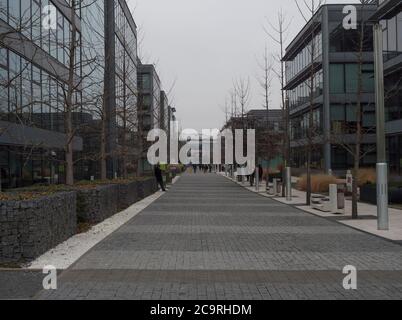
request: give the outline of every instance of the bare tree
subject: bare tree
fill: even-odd
[[[241,77],[235,81],[234,85],[234,89],[240,109],[240,114],[242,125],[242,130],[246,129],[247,124],[246,120],[246,116],[250,99],[250,79]]]
[[[316,68],[315,64],[317,45],[315,38],[317,33],[316,25],[318,25],[318,21],[316,21],[316,14],[320,8],[325,2],[325,0],[304,0],[301,5],[299,1],[295,0],[295,3],[299,12],[307,24],[310,23],[311,27],[310,30],[310,45],[308,45],[310,62],[309,71],[310,76],[308,81],[309,97],[309,113],[308,118],[307,139],[306,152],[307,156],[306,167],[307,179],[306,202],[307,206],[311,204],[312,187],[311,182],[312,181],[311,176],[312,155],[314,147],[314,143],[316,142],[315,136],[317,131],[316,122],[314,118],[315,98],[314,87],[316,76]]]
[[[269,164],[271,157],[274,152],[274,147],[277,141],[274,141],[275,138],[270,129],[270,101],[272,85],[273,78],[272,74],[273,72],[273,61],[269,58],[267,47],[265,47],[264,53],[262,57],[262,62],[258,62],[259,67],[262,72],[262,77],[258,81],[263,92],[263,106],[266,111],[266,117],[265,130],[262,130],[261,134],[258,134],[258,137],[263,140],[259,143],[259,148],[264,154]],[[268,190],[269,184],[269,167],[267,171],[266,182],[266,187]]]
[[[368,26],[370,27],[366,11],[369,1],[365,0],[360,0],[360,16],[359,25],[355,35],[355,47],[357,67],[356,74],[357,83],[355,99],[355,113],[356,121],[350,126],[346,123],[343,131],[342,129],[340,133],[331,131],[331,140],[346,150],[353,159],[353,167],[352,174],[353,178],[352,187],[352,219],[358,219],[358,172],[359,174],[361,160],[369,153],[375,151],[375,146],[372,147],[365,150],[362,148],[364,135],[375,133],[375,126],[364,126],[363,119],[365,112],[363,101],[364,86],[363,71],[365,60],[364,55],[365,49],[369,43],[372,44],[372,40],[369,36]],[[354,141],[346,141],[343,137],[345,133],[351,133],[355,133]]]
[[[279,48],[279,52],[274,57],[279,67],[278,69],[274,68],[272,69],[280,83],[281,89],[281,102],[282,116],[284,120],[283,131],[284,132],[282,142],[282,155],[285,161],[285,167],[290,166],[290,143],[289,121],[290,123],[289,114],[289,105],[287,102],[287,97],[285,87],[286,78],[285,75],[285,63],[284,59],[285,53],[285,43],[287,40],[289,28],[291,22],[283,11],[282,8],[277,14],[277,24],[273,25],[270,21],[266,20],[270,29],[263,27],[267,35]],[[285,181],[285,175],[284,173],[283,181]],[[284,194],[285,189],[282,188]]]

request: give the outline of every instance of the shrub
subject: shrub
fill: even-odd
[[[321,174],[317,174],[319,175],[313,175],[311,176],[311,180],[312,192],[318,193],[321,192],[328,192],[329,190],[329,185],[332,184],[337,184],[338,180],[336,177],[329,175]],[[307,175],[302,175],[299,180],[297,184],[297,189],[304,191],[308,190],[307,189]]]
[[[376,173],[375,169],[371,168],[363,168],[359,170],[357,178],[358,184],[360,186],[362,186],[366,184],[376,184]]]

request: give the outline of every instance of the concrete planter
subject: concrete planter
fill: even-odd
[[[94,224],[99,223],[119,212],[119,185],[102,185],[93,189],[83,190],[77,190],[77,217],[79,221]]]
[[[364,202],[376,205],[377,203],[377,192],[376,185],[365,185],[360,188],[360,200]],[[401,204],[402,202],[402,188],[390,188],[388,192],[389,203],[392,204]]]
[[[76,192],[65,192],[55,194],[40,198],[26,201],[4,201],[0,202],[0,263],[4,264],[28,262],[33,260],[59,244],[63,242],[75,234],[77,229],[76,208]]]

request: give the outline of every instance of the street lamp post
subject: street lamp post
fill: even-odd
[[[376,102],[376,118],[377,140],[377,206],[378,226],[378,230],[389,230],[388,199],[388,168],[386,156],[385,122],[384,93],[384,77],[383,54],[383,39],[382,28],[379,23],[375,23],[373,28],[374,38],[374,54],[375,70]]]

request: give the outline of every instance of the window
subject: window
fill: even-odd
[[[32,1],[32,39],[37,46],[41,47],[41,11],[40,6],[36,1]]]
[[[342,64],[331,64],[330,67],[330,93],[335,93],[333,94],[340,93],[344,93],[345,84],[344,75],[344,65]]]
[[[358,92],[358,65],[356,64],[346,64],[345,67],[346,89],[346,93],[354,93]]]
[[[345,112],[345,106],[343,105],[331,105],[330,107],[331,125],[331,129],[334,134],[340,134],[344,132]]]
[[[21,18],[20,25],[21,23],[22,32],[26,37],[30,38],[31,36],[31,1],[29,0],[21,0]]]
[[[397,41],[398,51],[401,52],[402,52],[402,12],[400,12],[397,16]]]
[[[13,1],[9,1],[9,23],[12,27],[16,28],[19,26],[20,22],[20,0],[11,0]]]
[[[388,20],[388,50],[386,51],[393,52],[397,51],[397,42],[395,41],[397,38],[396,34],[397,34],[397,23],[396,17],[391,18],[393,19]]]
[[[7,10],[7,0],[0,0],[0,19],[2,19],[7,22],[7,15],[8,17]]]

